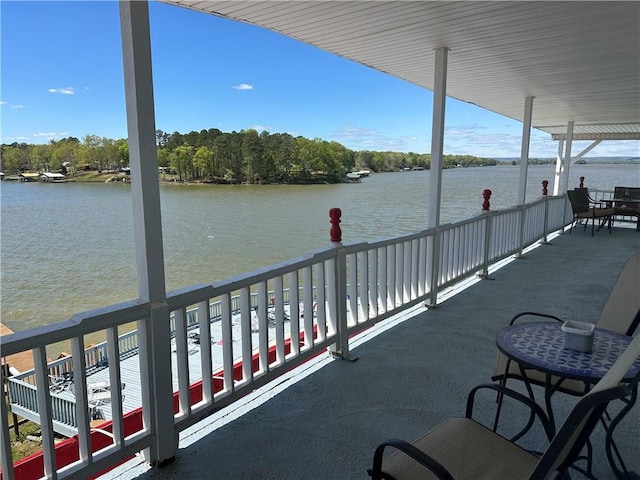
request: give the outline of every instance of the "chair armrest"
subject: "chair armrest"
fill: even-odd
[[[564,322],[563,320],[556,316],[544,313],[532,312],[526,311],[528,312],[523,312],[516,315],[512,318],[509,324],[509,325],[513,325],[518,318],[528,315],[535,316],[543,317],[555,320],[562,323]]]
[[[532,412],[536,415],[542,424],[549,441],[553,438],[554,434],[553,428],[548,417],[542,408],[530,398],[520,393],[498,384],[488,383],[490,384],[482,384],[478,385],[471,390],[468,395],[465,416],[470,419],[472,419],[473,410],[476,392],[482,389],[494,390],[500,394],[510,397],[522,403],[526,406],[530,408]]]
[[[393,447],[401,451],[419,463],[432,472],[441,480],[455,480],[447,469],[434,459],[408,442],[398,439],[390,439],[379,445],[376,449],[374,456],[373,468],[368,471],[373,480],[383,480],[387,478],[382,470],[382,462],[384,450],[387,446]]]

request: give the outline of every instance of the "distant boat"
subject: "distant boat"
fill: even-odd
[[[359,172],[350,172],[346,174],[345,181],[347,183],[360,183],[361,180],[361,176]]]

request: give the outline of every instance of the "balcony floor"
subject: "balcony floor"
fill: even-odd
[[[640,249],[640,234],[632,228],[614,228],[613,234],[598,231],[594,237],[578,228],[571,234],[564,234],[493,273],[492,280],[479,281],[431,311],[419,306],[399,319],[391,319],[365,334],[368,341],[358,340],[351,353],[359,360],[352,362],[323,358],[303,367],[313,375],[288,377],[270,390],[264,389],[245,402],[183,432],[175,461],[162,468],[151,468],[137,459],[116,469],[104,478],[140,479],[216,478],[223,479],[366,479],[375,447],[383,440],[394,437],[410,440],[416,438],[449,416],[463,416],[467,391],[476,384],[489,382],[496,350],[494,340],[496,332],[506,325],[515,313],[528,310],[548,312],[567,319],[595,322],[625,260]],[[637,404],[617,428],[615,438],[630,470],[640,474],[640,408]],[[604,454],[602,428],[598,425],[593,436],[596,478],[614,478]],[[557,423],[561,422],[575,398],[556,394],[554,401]],[[502,418],[512,426],[519,416],[507,406]],[[537,428],[529,445],[542,450],[544,442]],[[496,404],[489,398],[484,404],[490,410]]]

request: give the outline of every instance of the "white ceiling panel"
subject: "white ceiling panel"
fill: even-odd
[[[522,122],[525,97],[534,95],[533,126],[554,135],[563,133],[569,120],[590,128],[581,135],[640,138],[640,1],[447,1],[309,0],[213,1],[161,0],[167,3],[267,28],[431,90],[434,78],[434,48],[449,47],[447,82],[447,95]]]

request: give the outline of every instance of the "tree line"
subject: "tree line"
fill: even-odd
[[[156,131],[158,165],[174,175],[179,181],[198,181],[206,183],[254,184],[267,183],[339,183],[349,171],[364,169],[376,172],[410,169],[430,169],[430,154],[366,151],[353,151],[337,142],[279,133],[259,132],[251,129],[227,133],[214,128],[186,133]],[[73,174],[83,170],[113,171],[130,166],[127,139],[115,140],[88,134],[82,140],[74,137],[52,140],[47,144],[31,144],[21,143],[3,144],[0,167],[6,175],[29,171],[46,171]],[[466,155],[448,155],[443,158],[444,168],[495,165],[497,160]]]

